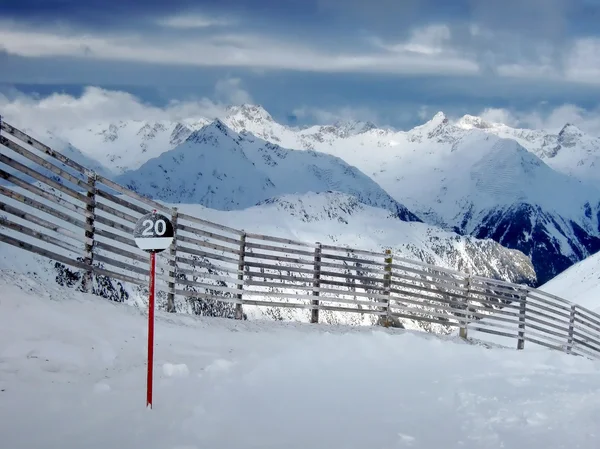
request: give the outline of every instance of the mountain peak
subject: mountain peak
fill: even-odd
[[[466,114],[457,121],[457,126],[464,129],[471,129],[475,128],[482,129],[487,129],[492,128],[491,124],[480,117]]]
[[[252,104],[241,104],[243,105],[229,106],[227,109],[227,114],[228,118],[236,118],[242,120],[249,120],[255,122],[272,122],[274,121],[272,117],[266,110],[262,105]]]
[[[432,118],[429,122],[429,123],[437,125],[448,122],[448,120],[446,116],[443,111],[438,111]]]
[[[566,123],[559,133],[558,135],[561,137],[569,135],[574,137],[583,135],[583,132],[576,126],[571,123]]]
[[[211,142],[216,146],[220,140],[225,137],[235,141],[235,133],[218,118],[213,121],[202,128],[190,134],[186,141],[189,143],[204,143]]]

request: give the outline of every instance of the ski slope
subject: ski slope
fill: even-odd
[[[600,313],[600,252],[599,252],[577,263],[542,286],[539,289],[555,295],[569,298],[574,302],[595,312]]]
[[[145,409],[146,317],[139,309],[102,300],[53,285],[31,276],[4,270],[0,272],[0,429],[3,447],[14,449],[55,448],[234,449],[421,448],[425,449],[560,448],[598,448],[598,415],[600,411],[600,363],[540,348],[517,351],[510,349],[488,349],[455,339],[389,329],[212,319],[157,313],[156,337],[154,410]]]

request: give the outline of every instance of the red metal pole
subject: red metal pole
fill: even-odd
[[[152,408],[152,394],[153,372],[153,358],[154,336],[154,318],[155,300],[154,296],[155,286],[155,254],[153,251],[150,255],[150,277],[149,294],[148,317],[148,361],[147,384],[147,407]]]

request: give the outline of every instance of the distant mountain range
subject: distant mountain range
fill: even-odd
[[[339,192],[356,197],[363,204],[385,209],[402,221],[421,221],[460,234],[492,239],[509,248],[520,250],[533,260],[539,283],[544,283],[576,262],[600,250],[600,139],[587,135],[569,123],[557,134],[537,130],[516,129],[469,115],[453,123],[441,112],[422,125],[406,132],[379,128],[369,122],[341,122],[326,126],[295,128],[279,124],[259,105],[230,106],[225,115],[216,120],[204,119],[179,122],[158,122],[128,121],[100,124],[84,129],[35,130],[42,140],[54,140],[79,150],[89,160],[97,161],[115,179],[144,194],[172,202],[196,203],[223,210],[241,209],[288,194]]]

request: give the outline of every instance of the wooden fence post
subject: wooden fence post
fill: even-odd
[[[244,232],[240,238],[240,251],[238,265],[238,276],[237,276],[239,283],[236,287],[239,290],[243,290],[243,286],[245,262],[246,240],[246,233]],[[241,292],[237,294],[237,298],[241,302],[236,305],[235,314],[235,319],[239,320],[243,319],[243,305],[241,301],[243,301],[243,296]]]
[[[322,245],[320,242],[316,242],[316,247],[314,253],[313,276],[313,289],[312,296],[319,298],[319,291],[317,290],[320,286],[321,255],[322,249]],[[319,323],[319,299],[313,299],[312,304],[313,308],[311,310],[311,323]]]
[[[528,290],[524,288],[524,294],[520,295],[519,321],[519,325],[517,349],[523,351],[525,342],[524,338],[525,334],[526,307],[527,298],[528,294]]]
[[[88,293],[93,293],[93,250],[95,242],[95,215],[96,193],[96,188],[97,174],[91,170],[86,173],[87,179],[88,191],[86,195],[89,200],[90,198],[90,204],[86,204],[85,211],[85,221],[86,225],[85,234],[86,240],[84,254],[84,263],[88,265],[90,268],[84,275],[82,281],[82,290]]]
[[[169,251],[170,255],[169,268],[169,283],[168,281],[169,292],[167,296],[167,312],[173,313],[176,311],[175,302],[176,289],[177,269],[176,257],[177,255],[177,234],[178,212],[178,208],[173,206],[171,214],[171,219],[173,227],[174,235]]]
[[[571,354],[573,348],[574,340],[574,330],[575,324],[576,308],[576,304],[572,304],[570,313],[569,324],[568,336],[566,352],[567,354]]]
[[[459,336],[464,339],[468,339],[468,325],[469,319],[468,315],[469,311],[469,304],[471,292],[471,271],[469,268],[467,271],[467,275],[466,279],[467,283],[466,288],[465,303],[465,307],[463,311],[464,312],[462,318],[461,326],[459,332]]]
[[[389,298],[383,301],[388,305],[385,308],[386,314],[382,321],[384,327],[388,327],[391,325],[391,321],[390,298],[391,283],[392,271],[392,265],[393,261],[391,249],[385,249],[385,256],[384,279],[383,286],[384,288],[383,295],[385,295]]]

